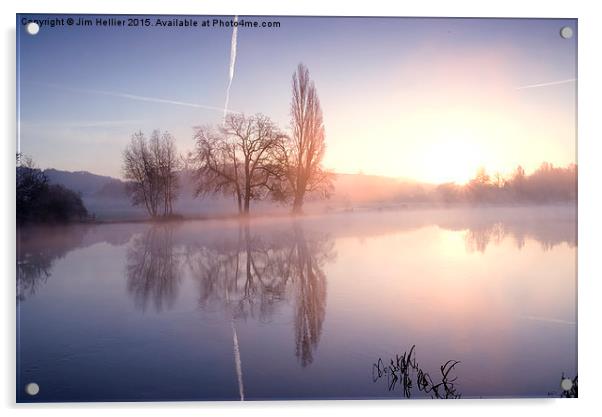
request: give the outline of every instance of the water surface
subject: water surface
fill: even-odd
[[[136,223],[20,229],[17,264],[18,316],[17,401],[111,401],[342,398],[404,398],[404,391],[373,375],[373,365],[380,358],[386,362],[414,346],[416,361],[435,378],[447,360],[461,361],[453,370],[457,391],[464,397],[544,397],[558,394],[561,375],[576,376],[576,213],[573,207],[541,207],[533,208],[418,210],[343,213],[302,218],[255,219],[245,226],[236,221],[195,221],[156,225]],[[40,394],[30,398],[21,388],[31,381],[40,384]],[[413,388],[411,398],[429,396]]]

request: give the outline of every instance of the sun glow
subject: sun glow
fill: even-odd
[[[464,184],[474,177],[475,173],[483,160],[483,156],[477,144],[460,138],[450,138],[446,140],[436,141],[427,147],[423,160],[425,162],[423,173],[419,176],[428,182],[435,183],[446,183],[453,182],[459,184]]]
[[[416,65],[403,64],[395,68],[395,77],[374,82],[382,88],[363,89],[361,101],[350,96],[340,99],[340,89],[326,90],[323,109],[328,121],[327,135],[328,145],[324,163],[337,172],[358,172],[438,184],[452,182],[461,185],[473,178],[481,166],[492,176],[499,172],[506,176],[520,165],[530,173],[545,161],[561,167],[576,161],[574,149],[575,131],[574,110],[567,105],[574,102],[574,88],[569,82],[522,89],[515,88],[524,84],[524,74],[516,72],[512,65],[516,51],[462,50],[446,53],[426,47],[406,59]]]

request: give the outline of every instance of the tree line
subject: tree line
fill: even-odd
[[[18,226],[30,223],[65,223],[73,221],[82,221],[88,219],[89,215],[80,195],[74,191],[58,184],[50,184],[48,179],[44,172],[38,168],[30,157],[18,154],[17,158],[16,179],[16,221]]]
[[[464,185],[459,185],[452,183],[440,184],[435,191],[435,198],[447,203],[461,202],[476,203],[548,203],[572,201],[577,201],[577,167],[574,163],[564,167],[557,167],[545,161],[531,174],[527,175],[521,165],[509,176],[504,176],[499,173],[491,175],[483,168],[479,168],[474,178]]]
[[[300,63],[292,77],[292,86],[290,133],[285,133],[267,115],[259,114],[248,116],[237,113],[228,113],[221,125],[196,127],[194,134],[194,150],[185,157],[178,155],[173,137],[167,132],[162,134],[155,130],[147,140],[142,132],[135,133],[123,154],[123,173],[129,183],[127,191],[133,204],[144,206],[152,218],[169,216],[173,215],[173,202],[177,199],[178,181],[177,172],[184,166],[190,167],[194,173],[195,185],[195,196],[221,194],[235,198],[239,214],[248,216],[252,201],[266,199],[291,204],[293,213],[301,213],[305,199],[309,193],[325,198],[330,196],[333,190],[333,174],[322,167],[322,160],[326,149],[323,116],[317,90],[306,66]]]

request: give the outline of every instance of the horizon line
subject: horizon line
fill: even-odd
[[[358,176],[375,177],[394,180],[401,182],[414,183],[418,184],[431,185],[454,184],[459,185],[465,185],[469,182],[461,183],[455,181],[433,182],[429,181],[425,181],[418,179],[405,176],[393,176],[385,175],[360,172],[350,173],[352,172],[344,172],[330,171],[333,175],[340,176],[344,175],[353,176]],[[103,177],[107,177],[124,182],[128,181],[123,178],[108,174],[101,174],[82,169],[76,170],[63,169],[54,167],[50,167],[42,168],[38,167],[41,171],[52,170],[65,172],[73,174],[80,173],[86,173],[92,175]],[[539,166],[540,168],[542,164],[548,163],[555,168],[567,168],[573,166],[577,167],[579,165],[575,162],[572,162],[565,165],[555,165],[544,160]],[[529,174],[526,173],[527,176],[538,170],[538,167]],[[516,167],[523,167],[520,164]],[[493,170],[491,173],[496,174]]]

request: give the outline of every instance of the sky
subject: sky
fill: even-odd
[[[291,77],[299,61],[306,64],[318,90],[324,115],[327,147],[323,165],[336,172],[373,174],[435,183],[468,181],[481,165],[491,172],[510,173],[521,164],[529,174],[545,161],[561,166],[576,162],[577,21],[573,19],[496,19],[257,17],[239,16],[239,20],[280,21],[280,28],[238,28],[236,58],[228,106],[231,111],[268,114],[284,131],[290,131]],[[174,134],[180,152],[193,150],[193,126],[218,124],[222,121],[229,78],[232,37],[232,27],[188,28],[143,27],[43,27],[35,37],[27,34],[20,22],[23,17],[40,19],[66,16],[18,15],[17,20],[18,123],[20,152],[32,157],[39,167],[91,172],[121,178],[121,155],[133,132],[159,129]],[[559,29],[570,25],[575,35],[570,39],[561,38]]]

